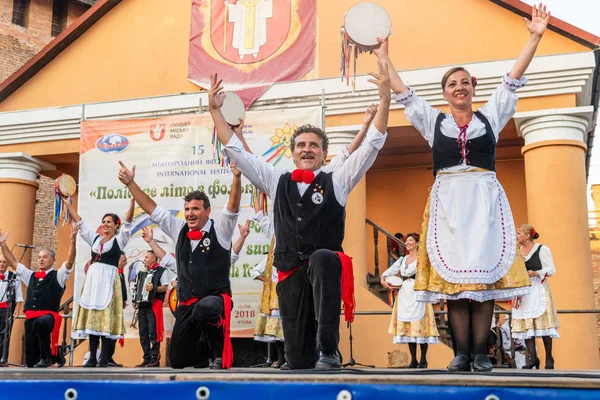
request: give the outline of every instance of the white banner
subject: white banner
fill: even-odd
[[[110,121],[86,121],[82,123],[79,186],[79,213],[86,223],[95,228],[100,225],[102,217],[107,213],[115,213],[123,219],[129,205],[128,189],[118,181],[119,160],[130,168],[136,166],[136,182],[160,205],[169,210],[178,218],[183,218],[183,197],[192,190],[203,190],[209,197],[211,204],[211,218],[218,221],[223,207],[227,204],[232,178],[231,170],[217,161],[214,153],[212,120],[208,114],[136,120]],[[320,127],[322,119],[321,106],[316,108],[254,112],[247,112],[244,136],[254,153],[281,168],[293,168],[289,143],[294,127],[309,123]],[[230,272],[234,305],[231,328],[233,337],[252,337],[255,319],[258,312],[262,283],[250,279],[250,269],[263,260],[269,248],[270,239],[251,220],[251,231],[240,253],[240,259],[232,267]],[[146,226],[154,227],[154,239],[168,252],[174,253],[175,242],[148,220],[148,215],[136,205],[131,238],[125,249],[128,261],[124,270],[127,283],[128,299],[125,310],[126,338],[138,337],[138,330],[130,327],[133,314],[131,299],[136,270],[143,267],[143,258],[149,247],[141,236],[141,227]],[[90,246],[78,239],[74,289],[75,315],[85,275],[84,266],[91,257]],[[252,185],[243,177],[242,184],[242,205],[238,223],[242,224],[254,215],[251,199]],[[169,336],[174,320],[165,303],[165,335]],[[239,229],[235,230],[233,242],[239,237]]]

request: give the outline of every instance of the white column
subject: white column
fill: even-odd
[[[19,152],[12,153],[0,153],[0,180],[11,179],[18,179],[33,182],[37,182],[38,174],[43,170],[53,170],[57,169],[53,165],[42,160],[37,159],[25,153]]]
[[[343,148],[347,147],[357,135],[362,125],[351,125],[349,126],[340,126],[330,127],[326,128],[326,133],[329,139],[329,145],[328,154],[329,158],[336,155],[340,154]]]

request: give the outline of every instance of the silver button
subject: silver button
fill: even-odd
[[[302,255],[303,253],[300,251],[298,251],[298,255]]]
[[[297,219],[298,222],[302,221],[302,220],[299,216]]]

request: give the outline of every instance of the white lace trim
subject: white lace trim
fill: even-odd
[[[523,339],[528,339],[536,337],[541,337],[548,336],[554,339],[560,338],[557,328],[551,328],[544,330],[538,330],[530,329],[525,332],[511,332],[512,338]]]
[[[498,203],[500,214],[502,233],[502,245],[504,250],[501,255],[499,260],[491,260],[496,263],[495,267],[490,271],[465,271],[457,269],[452,269],[452,266],[447,265],[442,255],[438,250],[438,240],[436,235],[438,215],[437,210],[439,201],[438,193],[442,180],[436,180],[431,191],[430,212],[426,242],[427,252],[432,266],[443,279],[451,283],[468,284],[491,284],[497,281],[506,275],[512,266],[516,253],[516,232],[511,209],[505,192],[502,186],[494,175],[492,178],[497,186],[498,192]]]
[[[395,95],[394,98],[395,101],[400,104],[406,104],[410,102],[416,94],[414,89],[410,87],[406,87],[408,89],[401,93]]]
[[[88,338],[89,335],[93,335],[107,337],[110,339],[116,340],[120,339],[124,337],[124,335],[111,335],[110,333],[106,332],[102,332],[96,331],[89,329],[85,328],[87,329],[73,331],[72,336],[72,337],[77,338]]]
[[[417,301],[429,303],[436,303],[442,300],[453,300],[468,299],[480,302],[483,302],[491,300],[509,300],[516,296],[524,295],[530,292],[531,288],[528,286],[524,287],[507,289],[497,289],[477,291],[466,291],[451,295],[449,294],[426,291],[416,291]]]
[[[266,335],[254,335],[254,340],[257,341],[267,343],[282,342],[284,341],[274,336]]]
[[[278,312],[276,313],[278,314],[268,314],[260,313],[260,314],[262,317],[278,319],[279,320],[281,320],[281,318]]]
[[[435,344],[439,343],[439,341],[438,337],[417,337],[403,336],[399,336],[395,335],[393,338],[393,343],[396,344],[405,344],[409,343],[426,344]]]
[[[524,76],[519,79],[514,79],[510,77],[508,73],[503,76],[502,81],[505,86],[512,91],[514,91],[524,86],[528,83],[528,79]]]
[[[539,300],[538,307],[532,310],[524,310],[523,304],[520,308],[512,308],[512,315],[513,319],[517,319],[521,320],[528,319],[535,319],[540,317],[546,312],[547,296],[546,290],[545,286],[538,281],[537,283],[532,282],[532,291],[527,295],[523,296],[522,302],[528,297],[537,295]]]

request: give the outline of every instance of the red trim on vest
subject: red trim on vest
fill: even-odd
[[[51,336],[51,352],[53,356],[58,356],[58,346],[60,327],[62,321],[62,317],[57,313],[53,311],[47,310],[26,310],[25,313],[25,319],[31,319],[41,317],[50,314],[54,317],[55,322]]]

